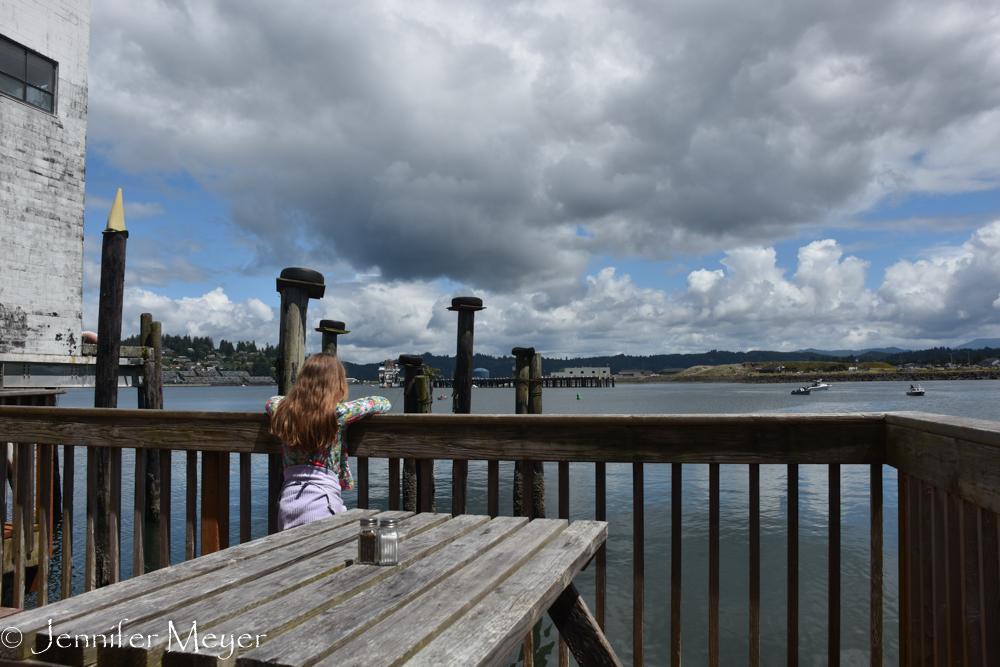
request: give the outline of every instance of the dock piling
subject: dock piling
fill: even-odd
[[[143,491],[141,500],[137,492],[134,507],[133,577],[164,566],[161,562],[162,551],[159,544],[164,532],[161,527],[162,496],[161,451],[146,449],[136,453],[135,476],[136,483]],[[143,350],[143,384],[138,389],[138,408],[143,409],[163,409],[162,358],[162,327],[160,322],[154,322],[151,313],[143,313],[140,317],[140,345]]]
[[[276,281],[276,289],[281,295],[278,356],[276,369],[279,395],[286,395],[294,384],[298,371],[305,359],[307,310],[309,298],[320,299],[325,295],[324,276],[318,272],[310,269],[291,267],[282,270]],[[277,505],[283,478],[282,456],[273,454],[269,456],[268,491],[268,534],[277,533]]]
[[[532,348],[517,348],[511,349],[515,359],[515,414],[542,414],[542,357]],[[541,518],[545,518],[545,499],[544,465],[542,461],[533,461],[531,470],[526,472],[523,468],[523,461],[515,461],[513,495],[514,515]],[[524,492],[524,476],[530,476],[532,492],[529,499]],[[529,500],[526,508],[525,499]]]
[[[433,473],[434,465],[433,459],[420,460],[414,459],[404,459],[402,490],[404,511],[418,511],[418,498],[423,500],[420,511],[434,511],[436,504],[436,492]],[[423,372],[423,356],[405,354],[400,356],[398,362],[404,369],[404,413],[413,414],[425,414],[431,412],[431,402],[429,379]],[[390,475],[390,506],[392,503],[392,479]],[[398,471],[395,482],[398,486]]]
[[[118,395],[118,371],[121,336],[127,238],[129,234],[124,225],[122,193],[119,188],[102,237],[102,250],[94,408],[116,408]],[[115,463],[120,470],[121,450],[101,447],[88,449],[88,474],[94,474],[97,495],[88,497],[88,515],[92,516],[93,537],[93,572],[86,575],[93,587],[101,587],[118,580],[120,541],[120,486],[114,478]]]
[[[475,313],[484,309],[481,298],[474,297],[455,297],[449,310],[458,312],[456,359],[453,394],[453,414],[469,414],[471,410],[472,371],[473,355],[474,321]],[[452,516],[467,513],[467,488],[468,462],[464,460],[453,460],[453,471]]]
[[[338,345],[338,335],[345,335],[351,332],[345,330],[345,322],[330,320],[321,320],[319,326],[314,330],[322,334],[321,350],[325,353],[330,354],[337,355]]]

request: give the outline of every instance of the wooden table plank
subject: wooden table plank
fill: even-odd
[[[317,663],[316,667],[339,667],[398,664],[406,660],[477,604],[545,546],[566,529],[567,521],[536,519],[483,556],[440,583],[430,591],[398,609],[389,616],[346,643]]]
[[[18,618],[23,640],[18,647],[8,647],[0,644],[0,658],[22,660],[31,657],[30,649],[36,646],[35,637],[39,631],[47,630],[50,618],[53,624],[59,624],[152,592],[187,581],[277,549],[286,549],[297,543],[338,529],[348,524],[353,525],[360,517],[374,515],[374,511],[350,510],[345,513],[225,550],[150,573],[139,578],[130,579],[113,587],[107,587],[65,600],[45,608],[22,612]]]
[[[391,580],[382,582],[314,617],[310,621],[248,653],[238,664],[242,667],[253,667],[312,664],[412,600],[437,585],[441,581],[476,559],[528,524],[528,519],[519,517],[506,517],[493,520],[437,552],[432,557],[409,563],[402,563],[410,567],[398,568],[354,567],[356,576],[367,577],[373,571],[388,570],[394,574]],[[473,520],[470,515],[463,515],[452,522]],[[485,517],[478,517],[480,523]]]
[[[35,642],[37,650],[46,650],[46,659],[52,662],[80,667],[93,663],[96,659],[96,647],[72,642],[66,649],[54,644],[50,648],[51,638],[66,633],[71,635],[82,634],[92,635],[111,632],[112,628],[117,631],[120,622],[136,626],[148,619],[164,618],[167,613],[221,592],[237,588],[248,581],[254,581],[254,587],[267,574],[285,569],[296,562],[323,555],[332,547],[354,541],[358,530],[355,522],[351,521],[330,531],[321,532],[306,539],[293,542],[295,548],[271,549],[234,563],[223,569],[214,571],[214,575],[190,579],[66,621],[52,624],[49,628],[38,631]],[[168,629],[160,625],[154,632],[166,633]]]
[[[476,605],[472,610],[421,649],[407,664],[411,667],[449,665],[462,666],[499,664],[506,658],[594,554],[607,537],[608,528],[606,523],[591,521],[576,521]]]
[[[138,623],[130,622],[126,630],[129,637],[137,635],[146,639],[137,645],[128,641],[97,649],[97,664],[109,667],[157,667],[167,647],[184,640],[191,649],[200,643],[200,651],[207,653],[226,653],[228,649],[196,640],[187,640],[188,635],[204,637],[206,632],[221,636],[217,626],[243,613],[271,602],[287,603],[287,595],[304,588],[312,589],[318,581],[341,572],[357,558],[356,528],[349,525],[350,535],[346,542],[323,550],[305,559],[294,560],[288,552],[281,554],[290,559],[288,564],[255,579],[248,586],[226,588],[221,593],[194,600],[175,610]],[[417,536],[449,520],[449,515],[425,515],[413,516],[399,525],[400,539],[405,541],[410,534]],[[268,631],[268,627],[246,627],[235,636],[246,633],[249,628],[255,637]],[[176,631],[173,637],[169,631],[171,622]]]
[[[353,567],[345,569],[271,602],[253,608],[211,628],[212,632],[222,636],[237,637],[251,630],[264,635],[259,643],[225,652],[198,650],[192,645],[182,647],[174,643],[162,656],[161,664],[167,667],[223,667],[235,664],[237,657],[274,639],[278,644],[284,639],[285,650],[306,652],[303,640],[307,641],[319,629],[335,627],[339,630],[345,628],[339,614],[336,622],[326,617],[317,621],[316,617],[332,607],[348,600],[372,603],[385,597],[379,592],[388,588],[391,597],[400,599],[399,604],[406,600],[403,583],[394,577],[402,570],[422,559],[438,564],[442,556],[437,553],[432,560],[426,557],[474,534],[488,521],[487,517],[466,515],[444,523],[432,530],[403,540],[401,529],[400,562],[397,567]],[[499,530],[493,529],[494,539],[500,539]],[[417,515],[449,518],[450,515]],[[385,581],[394,576],[392,583]]]

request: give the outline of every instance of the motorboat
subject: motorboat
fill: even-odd
[[[908,391],[906,391],[906,395],[911,396],[924,396],[925,392],[924,388],[920,385],[911,385]]]
[[[812,387],[803,387],[798,388],[791,391],[791,395],[809,395],[811,391]]]
[[[833,385],[826,383],[824,383],[822,379],[816,379],[818,380],[813,380],[811,385],[809,388],[812,390],[824,390],[828,389]]]

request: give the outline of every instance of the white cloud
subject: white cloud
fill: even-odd
[[[187,297],[173,299],[142,288],[133,287],[125,290],[123,309],[123,337],[138,332],[141,313],[152,312],[154,320],[161,321],[163,333],[174,335],[211,336],[217,344],[223,338],[235,340],[277,341],[277,309],[268,306],[256,298],[250,298],[243,302],[232,302],[221,287],[215,289],[199,297]],[[85,328],[97,331],[98,296],[90,296],[85,299],[84,316]]]

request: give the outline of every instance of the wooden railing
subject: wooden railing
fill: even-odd
[[[875,413],[840,415],[699,415],[629,416],[481,415],[381,415],[351,427],[347,447],[357,457],[358,506],[367,507],[369,500],[369,458],[386,458],[397,479],[388,479],[390,503],[399,503],[399,458],[504,461],[558,461],[559,517],[569,518],[569,462],[594,462],[594,517],[606,520],[606,463],[631,463],[633,484],[633,665],[643,663],[644,567],[644,466],[671,463],[671,664],[679,664],[681,640],[682,532],[681,496],[685,463],[709,464],[709,610],[707,620],[710,664],[719,665],[719,465],[749,464],[750,665],[760,664],[761,563],[760,526],[760,464],[788,465],[787,664],[797,665],[799,652],[798,465],[829,466],[828,664],[840,664],[841,536],[840,465],[871,465],[870,664],[883,664],[883,509],[882,465],[894,466],[899,474],[900,664],[1000,664],[1000,423],[917,413]],[[240,536],[249,540],[251,479],[250,454],[277,456],[280,445],[268,433],[268,421],[262,414],[83,409],[0,406],[0,442],[19,443],[13,505],[14,524],[31,516],[31,494],[23,480],[31,469],[34,443],[42,443],[42,467],[53,444],[66,447],[64,485],[72,483],[73,447],[151,448],[187,452],[187,558],[193,557],[197,526],[193,490],[199,483],[195,452],[203,452],[201,526],[217,534],[202,537],[203,550],[225,545],[228,523],[228,455],[240,454]],[[606,561],[603,550],[596,558],[596,617],[604,626],[607,606]],[[499,506],[498,465],[488,466],[488,511],[495,515]],[[71,595],[67,570],[67,527],[64,523],[62,595]],[[531,465],[523,465],[526,513],[531,511]],[[72,486],[63,492],[63,517],[73,516]],[[15,553],[26,553],[26,530],[15,536]],[[17,555],[14,587],[24,584],[23,562]],[[43,496],[38,516],[50,511]],[[452,495],[465,497],[464,487]]]

